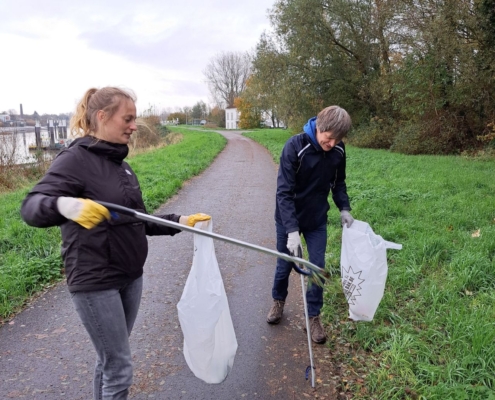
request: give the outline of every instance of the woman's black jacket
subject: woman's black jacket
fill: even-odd
[[[83,198],[108,202],[120,205],[142,212],[146,212],[138,180],[130,166],[124,160],[128,153],[128,145],[111,143],[87,136],[73,141],[70,147],[62,152],[55,158],[46,174],[29,193],[22,203],[21,216],[27,224],[38,227],[60,226],[62,237],[62,252],[69,291],[87,291],[117,288],[141,276],[148,251],[147,235],[175,235],[180,230],[148,222],[143,222],[131,217],[120,214],[109,221],[104,221],[94,228],[89,230],[74,222],[63,217],[58,211],[56,204],[58,196]],[[178,223],[179,216],[172,214],[158,216]]]

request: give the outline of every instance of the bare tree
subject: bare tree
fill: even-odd
[[[251,59],[248,53],[234,52],[222,52],[212,58],[204,71],[205,76],[212,96],[214,100],[219,106],[226,107],[232,107],[234,103],[234,99],[240,95],[244,90],[246,86],[246,82],[251,70]]]

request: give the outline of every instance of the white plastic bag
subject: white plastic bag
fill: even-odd
[[[388,271],[386,249],[402,249],[402,245],[386,241],[380,236],[375,234],[370,226],[366,222],[355,220],[349,229],[344,225],[342,238],[341,261],[341,274],[343,290],[349,305],[349,318],[354,320],[371,321],[383,296]]]
[[[221,383],[232,368],[237,348],[237,343],[226,294],[217,261],[212,238],[194,234],[194,254],[192,266],[184,288],[182,296],[177,306],[179,319],[184,338],[183,353],[188,366],[195,375],[207,383]],[[196,224],[196,227],[212,232],[212,220]]]

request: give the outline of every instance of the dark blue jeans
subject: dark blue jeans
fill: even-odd
[[[325,268],[325,254],[327,239],[327,229],[325,224],[314,230],[301,232],[305,239],[309,256],[309,261],[321,268]],[[272,291],[272,299],[285,301],[288,293],[289,277],[294,264],[278,258]],[[323,288],[315,284],[308,285],[306,296],[308,307],[308,316],[311,317],[319,315],[323,302]],[[277,245],[277,251],[288,254],[287,243],[288,235],[282,225],[276,223]]]
[[[71,297],[80,318],[89,335],[98,356],[94,376],[94,400],[123,400],[128,398],[128,390],[132,383],[133,373],[131,353],[129,343],[129,336],[132,330],[139,308],[142,292],[143,278],[141,277],[117,289],[94,291],[84,291],[71,293]]]

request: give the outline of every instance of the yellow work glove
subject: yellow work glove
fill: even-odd
[[[110,220],[111,216],[107,208],[91,200],[87,199],[68,197],[59,197],[57,200],[57,208],[61,215],[68,219],[72,220],[87,229],[91,229],[93,228],[105,219]]]
[[[198,222],[210,220],[211,216],[208,215],[203,213],[196,213],[198,214],[194,214],[186,216],[181,216],[179,219],[179,223],[192,227]]]

